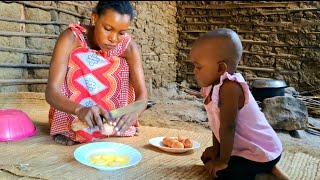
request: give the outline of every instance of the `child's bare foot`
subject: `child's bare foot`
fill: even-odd
[[[288,176],[281,168],[276,165],[272,168],[271,172],[273,175],[282,180],[289,180],[289,177]]]
[[[67,137],[63,135],[57,134],[59,135],[54,135],[53,137],[54,141],[60,144],[64,145],[71,146],[75,144],[76,144],[76,142]]]

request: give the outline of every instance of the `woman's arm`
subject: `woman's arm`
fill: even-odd
[[[141,114],[145,109],[147,105],[147,101],[148,97],[147,94],[147,90],[145,82],[144,71],[143,71],[141,55],[139,47],[133,40],[131,40],[124,54],[124,58],[127,60],[129,67],[130,76],[130,80],[133,86],[135,93],[135,100],[145,100],[145,107],[137,114]]]
[[[53,107],[60,111],[76,115],[80,120],[86,122],[92,128],[95,124],[99,126],[100,130],[104,130],[100,114],[106,118],[108,117],[107,113],[104,109],[97,105],[90,107],[86,107],[72,101],[61,93],[62,86],[65,80],[67,71],[69,58],[70,54],[74,49],[78,47],[78,43],[70,29],[66,29],[66,30],[62,32],[57,41],[54,49],[52,59],[50,65],[48,82],[45,94],[47,102]]]
[[[53,107],[60,111],[62,111],[71,114],[75,114],[75,110],[81,105],[73,102],[61,93],[62,86],[64,82],[66,76],[68,65],[69,57],[71,52],[77,47],[77,43],[75,37],[70,29],[66,29],[66,30],[62,32],[57,41],[54,49],[50,65],[48,82],[45,93],[46,97],[46,101]]]
[[[146,109],[148,97],[147,96],[147,92],[144,75],[140,51],[137,44],[132,40],[129,44],[123,56],[127,61],[129,66],[130,80],[133,86],[135,93],[135,101],[139,100],[143,100],[144,102],[144,107],[140,110],[139,111],[127,114],[116,120],[116,125],[115,130],[121,133],[127,130],[129,127],[134,125],[139,115]]]

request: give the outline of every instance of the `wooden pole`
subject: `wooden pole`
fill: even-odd
[[[267,2],[263,3],[246,3],[228,4],[214,4],[198,6],[199,5],[182,5],[181,7],[185,9],[229,9],[254,8],[265,8],[278,7],[282,7],[284,8],[294,4],[295,3],[289,2]]]
[[[22,37],[30,37],[43,38],[54,39],[58,38],[58,35],[49,34],[33,33],[16,32],[6,31],[0,31],[0,36],[5,36],[9,37],[13,36]]]
[[[70,11],[55,7],[48,6],[44,6],[33,3],[32,3],[25,1],[13,1],[16,3],[24,4],[26,6],[37,8],[38,8],[49,11],[52,10],[54,10],[68,14],[81,18],[88,19],[90,19],[90,17],[86,16]]]
[[[0,46],[0,51],[11,52],[27,53],[28,54],[43,55],[52,55],[52,51],[46,51],[38,50],[23,48],[18,48],[8,47]]]
[[[95,7],[89,7],[85,5],[78,3],[76,3],[72,1],[58,1],[58,3],[70,5],[72,5],[84,8],[90,10],[91,10]]]
[[[45,84],[47,83],[47,79],[0,79],[0,85],[16,85],[20,84],[18,85],[33,84]]]
[[[0,67],[15,68],[42,68],[49,69],[50,65],[46,64],[21,64],[5,63],[0,63]]]
[[[319,26],[320,24],[320,22],[308,22],[310,21],[304,22],[305,21],[299,22],[279,22],[281,23],[274,22],[276,23],[270,22],[257,23],[255,22],[230,22],[216,21],[213,21],[209,22],[183,22],[180,24],[187,25],[220,25],[218,24],[227,25],[239,25],[256,26],[260,26],[264,27],[273,26],[286,27],[290,27],[294,26],[296,27],[307,26]]]
[[[290,54],[283,54],[267,53],[258,53],[246,51],[243,51],[243,54],[254,55],[274,57],[278,57],[281,58],[294,60],[309,61],[317,61],[316,57],[315,59],[307,58],[303,58],[299,56]],[[180,48],[178,49],[186,50],[190,50],[190,48]],[[185,60],[185,62],[190,62],[189,60]]]
[[[236,33],[243,34],[241,33],[248,34],[296,34],[296,32],[292,32],[288,31],[287,32],[281,31],[246,31],[240,30],[235,32],[238,32]],[[205,33],[209,31],[210,30],[184,30],[180,32],[184,33]],[[320,32],[305,32],[305,34],[320,34]]]
[[[55,25],[67,25],[70,24],[65,22],[49,21],[42,21],[26,20],[16,19],[10,18],[6,18],[0,17],[0,21],[15,22],[19,23],[34,24],[39,24],[46,25],[50,24]]]

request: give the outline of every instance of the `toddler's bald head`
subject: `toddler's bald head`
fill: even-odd
[[[216,57],[215,59],[223,60],[227,65],[227,71],[230,73],[234,73],[241,58],[243,53],[241,40],[240,39],[237,33],[230,29],[225,28],[221,28],[213,31],[208,32],[200,37],[194,44],[194,47],[204,43],[209,45],[212,49],[212,50],[211,54]]]

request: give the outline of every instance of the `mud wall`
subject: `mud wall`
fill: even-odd
[[[0,2],[0,92],[29,91],[43,92],[46,86],[48,75],[48,70],[52,52],[57,38],[62,31],[66,29],[69,23],[79,22],[89,24],[89,19],[92,8],[96,5],[97,1],[22,1],[16,2],[10,1]],[[130,31],[135,41],[139,44],[141,49],[144,69],[147,85],[151,82],[156,87],[165,85],[176,80],[176,67],[177,63],[176,58],[177,51],[176,44],[178,39],[176,19],[176,5],[175,1],[156,2],[138,2],[133,2],[136,16],[131,25]]]
[[[238,69],[250,83],[253,79],[269,78],[285,80],[289,86],[293,86],[300,91],[306,91],[320,88],[320,16],[319,12],[320,8],[320,2],[314,1],[292,2],[252,1],[254,2],[238,1],[188,1],[179,1],[177,4],[177,17],[179,37],[178,47],[179,51],[177,58],[178,63],[177,72],[177,81],[180,82],[186,80],[191,87],[198,88],[193,77],[193,66],[189,61],[189,52],[192,42],[203,33],[218,28],[230,28],[237,31],[242,40],[244,51],[243,57]]]

